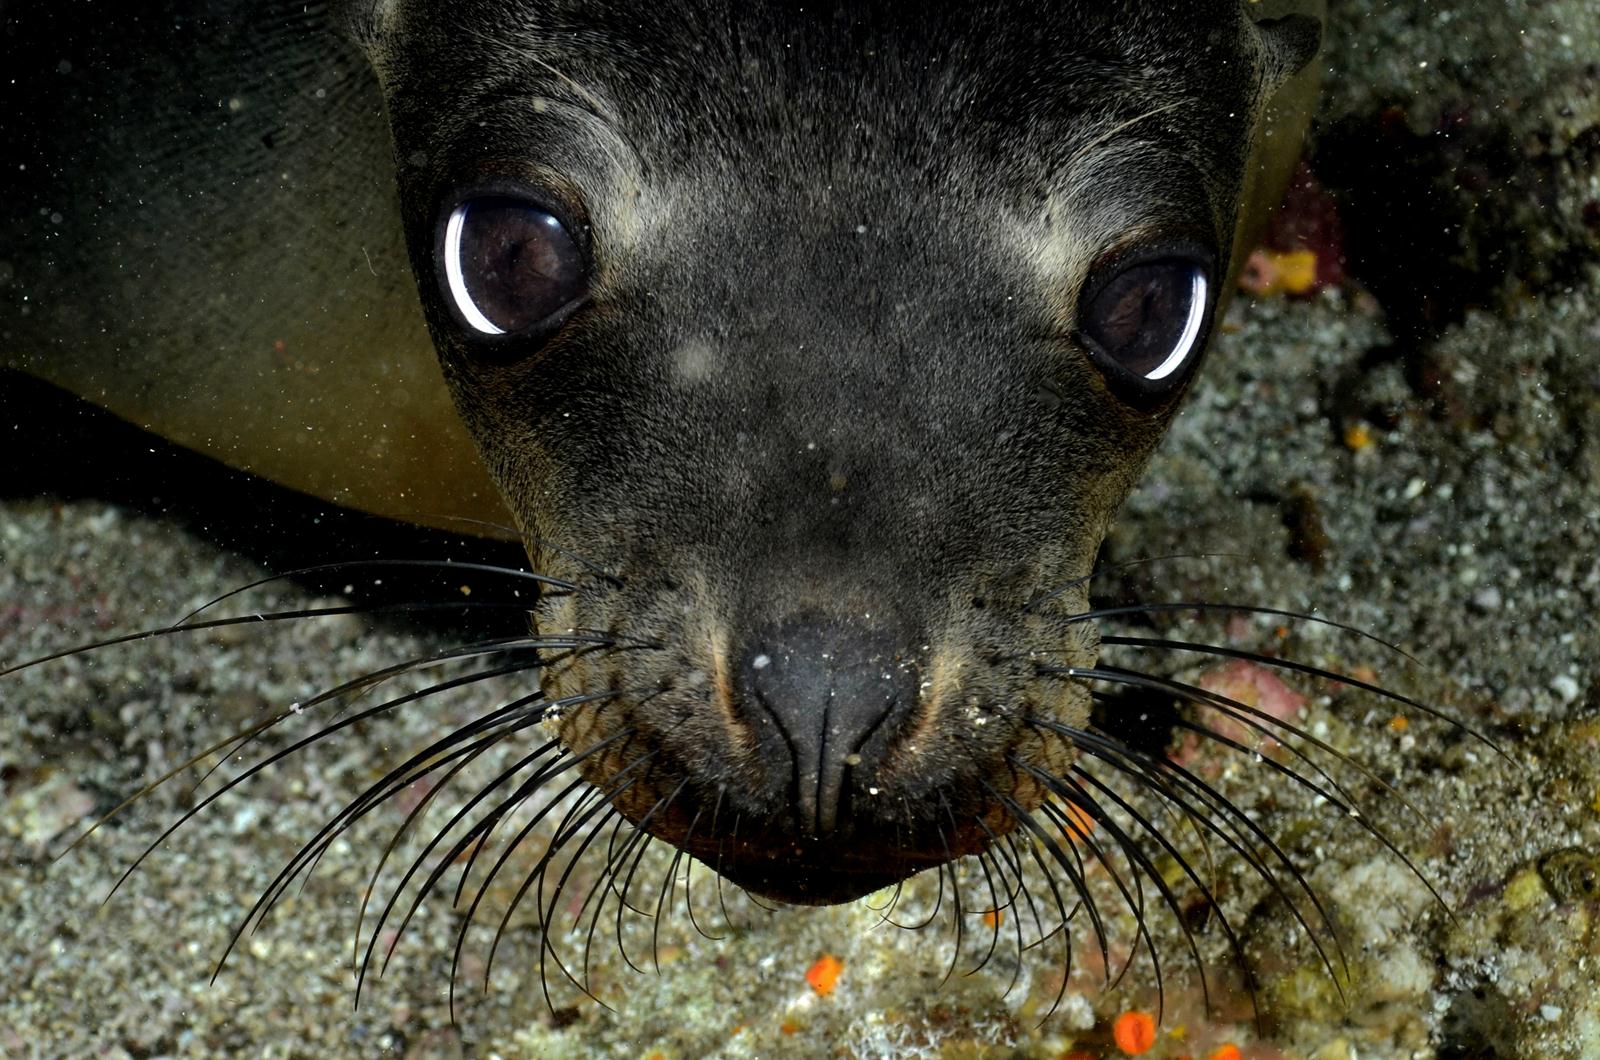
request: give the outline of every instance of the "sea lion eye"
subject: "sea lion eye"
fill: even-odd
[[[528,201],[508,196],[486,196],[466,199],[453,207],[444,226],[440,250],[447,298],[470,329],[486,336],[519,333],[539,324],[581,298],[585,291],[586,270],[583,252],[563,222],[552,213]]]
[[[1208,269],[1195,260],[1174,257],[1143,260],[1121,266],[1106,279],[1092,279],[1080,306],[1079,337],[1102,366],[1147,394],[1157,394],[1175,388],[1202,348],[1210,301]]]

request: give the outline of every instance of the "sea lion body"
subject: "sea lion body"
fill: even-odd
[[[794,12],[775,5],[415,4],[398,0],[338,10],[377,79],[314,16],[209,14],[190,23],[203,58],[117,67],[106,25],[58,77],[90,76],[91,88],[41,92],[51,116],[27,142],[7,245],[21,248],[6,293],[5,360],[185,444],[328,500],[425,521],[510,517],[539,568],[579,586],[540,607],[541,630],[595,632],[606,649],[560,659],[541,675],[550,701],[607,699],[560,713],[561,738],[619,810],[753,890],[796,903],[843,901],[987,845],[1025,823],[1075,751],[1038,723],[1084,725],[1087,690],[1039,675],[1039,664],[1091,665],[1098,651],[1082,587],[1107,526],[1159,440],[1201,356],[1208,324],[1287,177],[1308,109],[1321,4],[1045,4],[878,5]],[[47,39],[72,8],[15,29],[18,39]],[[1165,327],[1169,352],[1118,360]],[[100,128],[63,141],[80,113]],[[152,88],[170,106],[143,111]]]

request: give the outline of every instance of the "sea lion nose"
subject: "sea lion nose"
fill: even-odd
[[[898,719],[911,713],[918,687],[914,666],[893,650],[894,640],[886,634],[823,621],[807,621],[780,625],[753,639],[743,663],[749,720],[755,725],[773,766],[792,765],[797,791],[797,811],[802,829],[815,836],[834,830],[846,800],[844,783],[850,770],[872,765],[892,738]]]

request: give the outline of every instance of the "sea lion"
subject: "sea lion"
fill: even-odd
[[[4,361],[234,464],[343,504],[426,520],[510,517],[539,570],[574,588],[540,604],[539,630],[592,645],[548,661],[540,677],[566,753],[611,807],[754,892],[796,904],[846,901],[1024,830],[1076,755],[1088,690],[1040,668],[1092,667],[1098,650],[1084,586],[1102,538],[1200,366],[1215,313],[1287,176],[1309,107],[1322,4],[1207,0],[1188,5],[1055,3],[878,4],[796,9],[767,4],[427,3],[348,2],[333,11],[373,73],[323,31],[327,13],[290,4],[242,22],[226,4],[179,25],[205,57],[118,66],[93,37],[51,77],[97,76],[93,88],[46,92],[21,149]],[[43,39],[71,9],[25,18],[18,39]],[[63,141],[80,112],[101,126]]]

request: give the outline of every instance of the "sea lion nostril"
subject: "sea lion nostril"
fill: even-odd
[[[796,793],[796,814],[801,830],[817,836],[834,830],[847,803],[846,782],[850,772],[879,758],[896,727],[891,720],[909,714],[917,696],[916,669],[894,651],[894,640],[880,631],[859,629],[842,623],[809,620],[775,627],[754,639],[742,665],[747,714],[756,728],[768,762],[792,768]]]

